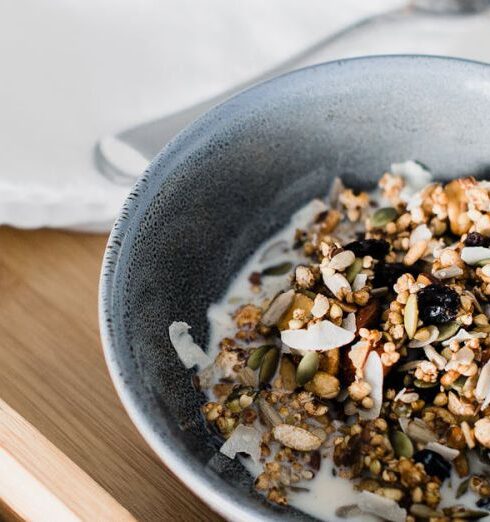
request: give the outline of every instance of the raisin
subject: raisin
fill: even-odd
[[[453,320],[457,314],[460,302],[457,292],[448,286],[441,284],[431,284],[420,290],[417,294],[419,313],[422,320],[425,324],[442,324]]]
[[[345,250],[349,250],[353,251],[356,257],[370,256],[376,259],[382,259],[389,253],[390,247],[389,243],[383,239],[363,239],[351,242],[344,247]]]
[[[416,463],[423,463],[425,470],[428,475],[440,478],[442,481],[450,476],[451,470],[451,464],[439,454],[431,450],[424,449],[417,452],[413,455],[413,458]]]
[[[490,239],[477,232],[472,232],[467,235],[467,236],[464,243],[466,247],[475,247],[479,246],[486,247],[490,246]]]

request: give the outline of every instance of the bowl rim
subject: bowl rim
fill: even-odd
[[[172,451],[171,445],[156,434],[148,417],[140,408],[136,394],[125,382],[117,353],[115,333],[111,328],[112,292],[115,270],[126,234],[132,219],[136,213],[143,194],[148,189],[150,180],[158,175],[162,183],[165,179],[165,174],[157,173],[160,161],[171,154],[173,150],[193,138],[192,131],[199,128],[202,119],[230,101],[238,101],[247,93],[252,92],[267,84],[276,82],[281,78],[304,74],[315,68],[334,68],[340,65],[373,62],[389,64],[395,62],[439,62],[489,68],[490,64],[474,60],[447,56],[416,54],[386,54],[382,55],[361,56],[325,62],[294,70],[274,77],[247,88],[215,106],[179,132],[171,141],[167,143],[152,161],[129,193],[116,219],[108,239],[102,262],[99,284],[98,309],[100,335],[105,359],[115,389],[129,417],[146,442],[167,468],[196,496],[218,514],[238,522],[248,522],[268,519],[227,497],[213,488],[212,484],[194,473],[190,464]]]

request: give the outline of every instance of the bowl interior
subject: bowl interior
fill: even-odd
[[[489,166],[490,73],[487,66],[471,62],[427,57],[379,57],[330,63],[298,71],[250,89],[211,111],[178,136],[155,160],[127,202],[113,232],[105,260],[101,290],[101,324],[107,359],[116,386],[128,411],[151,446],[185,482],[214,507],[235,520],[255,520],[280,514],[285,520],[309,518],[293,510],[272,507],[253,491],[252,480],[239,464],[218,453],[219,442],[207,430],[198,408],[206,399],[191,386],[192,371],[185,370],[170,345],[167,326],[176,319],[190,323],[195,340],[205,347],[207,339],[206,309],[210,303],[219,299],[232,277],[258,245],[280,227],[294,211],[313,197],[325,195],[334,176],[341,176],[348,185],[369,188],[392,162],[416,159],[429,166],[438,178],[447,179],[463,173],[484,176]]]

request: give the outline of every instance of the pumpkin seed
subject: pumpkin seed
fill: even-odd
[[[363,513],[362,512],[359,507],[355,504],[350,504],[352,505],[348,505],[342,506],[336,509],[335,514],[337,516],[340,518],[350,518],[354,517],[359,516]]]
[[[460,323],[459,325],[456,321],[453,321],[443,324],[438,327],[439,331],[439,335],[436,342],[440,342],[446,340],[455,335],[460,328]]]
[[[456,492],[455,498],[457,499],[464,495],[468,490],[471,477],[469,477],[462,481],[459,485]]]
[[[296,377],[295,379],[296,369],[294,365],[289,358],[283,356],[281,360],[280,369],[280,374],[283,388],[288,391],[293,391],[297,386]]]
[[[357,274],[358,275],[359,274],[363,267],[362,266],[362,259],[358,258],[356,258],[353,263],[349,266],[346,272],[346,278],[350,284],[352,284]]]
[[[291,271],[293,264],[290,262],[284,262],[266,268],[262,271],[262,275],[265,276],[277,276],[284,275]]]
[[[418,317],[419,316],[417,298],[416,294],[410,294],[407,301],[405,308],[404,315],[404,323],[405,329],[409,338],[412,339],[417,331]]]
[[[422,389],[427,388],[431,388],[436,386],[439,384],[436,382],[426,382],[422,380],[418,379],[415,379],[413,383],[414,383],[415,386]]]
[[[422,504],[412,504],[410,508],[410,513],[416,517],[426,519],[433,518],[439,518],[444,517],[444,512],[435,510],[426,505]]]
[[[263,345],[256,349],[252,353],[249,357],[247,362],[247,366],[253,370],[257,370],[261,364],[262,360],[265,355],[273,346],[271,345]]]
[[[372,227],[376,228],[380,228],[393,221],[397,218],[398,214],[397,210],[392,207],[384,207],[386,208],[381,208],[376,211],[373,215],[370,220]]]
[[[319,364],[319,356],[317,352],[311,351],[304,355],[300,362],[296,371],[296,381],[298,385],[302,386],[311,380],[314,376],[318,370]]]
[[[396,431],[392,434],[391,441],[397,457],[402,457],[411,458],[414,452],[414,448],[411,440],[406,434],[401,431]]]
[[[268,350],[267,350],[261,361],[259,373],[259,384],[264,384],[268,383],[275,373],[277,369],[279,358],[280,353],[278,347],[272,347]]]

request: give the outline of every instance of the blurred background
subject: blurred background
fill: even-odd
[[[90,0],[0,0],[0,520],[73,520],[60,515],[66,507],[84,520],[214,520],[221,520],[180,484],[151,452],[123,410],[109,378],[100,345],[97,317],[97,284],[107,236],[125,197],[152,157],[185,125],[211,106],[252,83],[292,69],[325,61],[362,55],[412,53],[445,55],[490,62],[490,0]],[[105,517],[104,505],[115,516]]]
[[[207,107],[159,127],[150,127],[137,145],[112,139],[126,130],[182,110],[271,74],[322,61],[367,54],[416,53],[450,55],[485,61],[490,60],[490,13],[485,0],[308,0],[246,0],[146,0],[132,1],[101,0],[97,2],[77,0],[4,0],[0,4],[0,61],[2,68],[0,92],[0,223],[29,228],[44,226],[108,231],[134,177],[143,171],[149,159],[181,127]],[[117,167],[115,171],[108,168],[106,159]],[[120,172],[130,177],[117,179]]]

